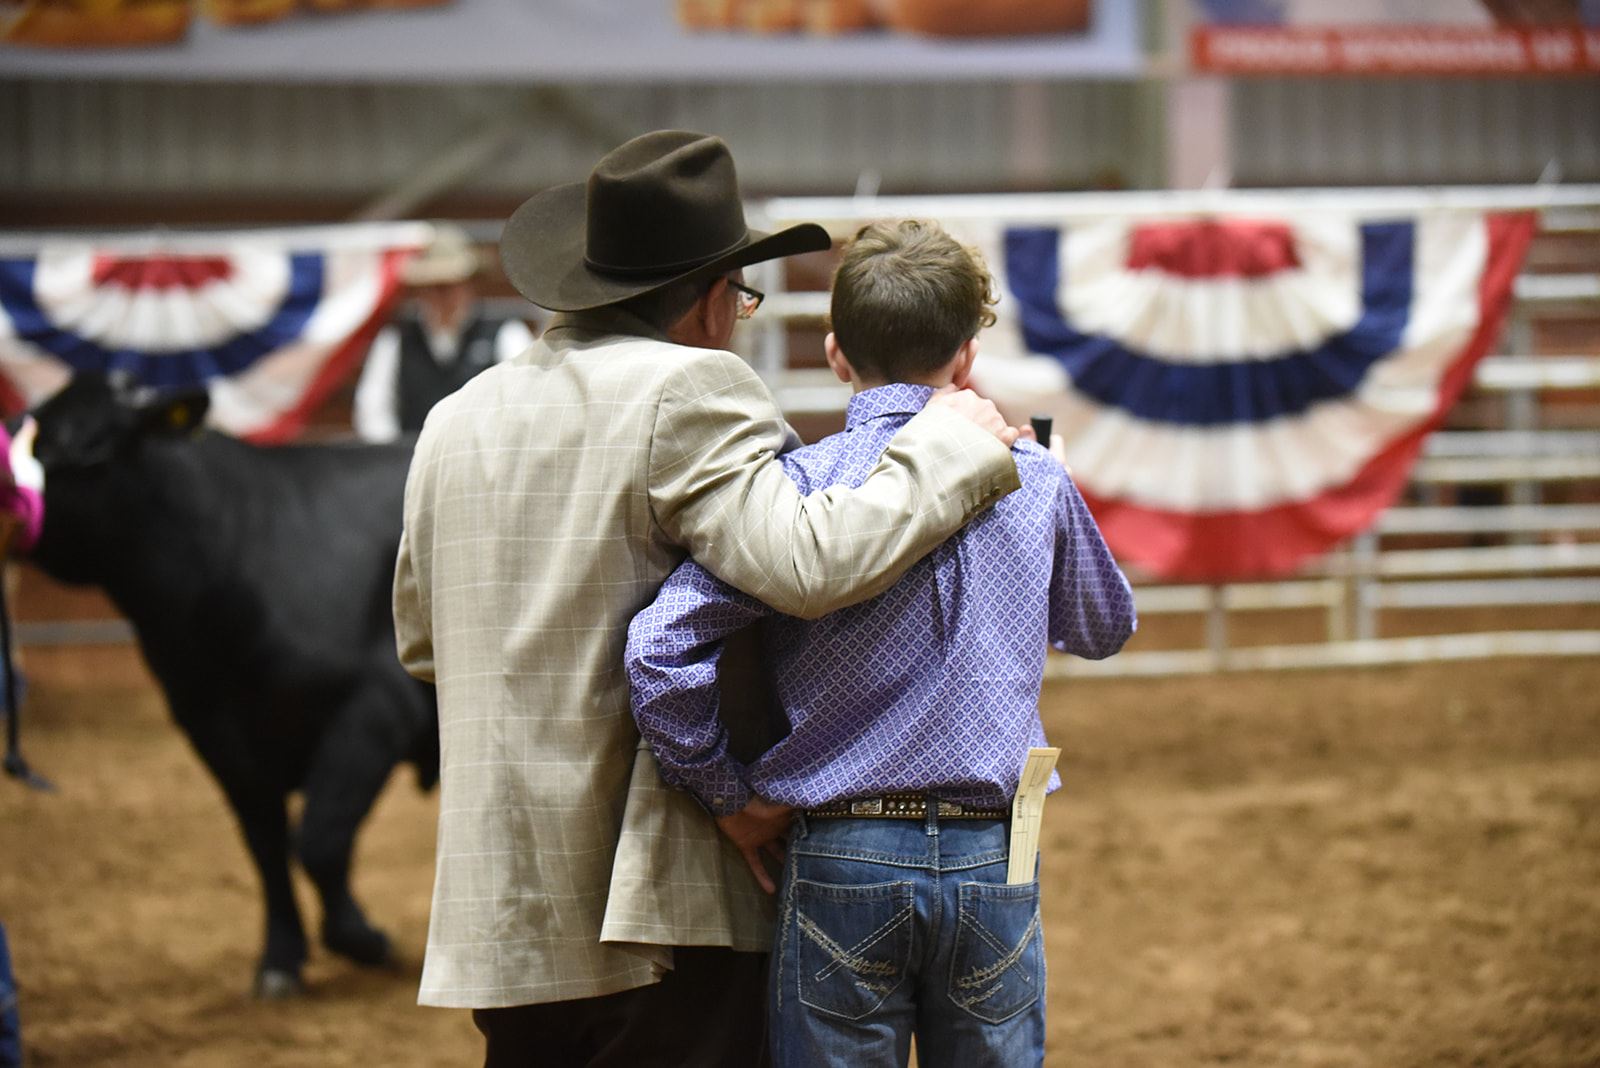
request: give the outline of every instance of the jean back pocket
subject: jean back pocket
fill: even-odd
[[[903,980],[911,957],[915,900],[913,882],[902,881],[865,885],[839,885],[797,880],[793,885],[793,935],[799,999],[810,1008],[848,1019],[860,1019],[878,1008]]]
[[[1039,883],[1035,881],[1025,884],[965,883],[958,887],[959,917],[948,992],[952,1001],[976,1018],[996,1024],[1032,1006],[1042,996],[1044,981],[1042,936],[1039,917]]]

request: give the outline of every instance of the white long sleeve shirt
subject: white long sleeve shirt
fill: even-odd
[[[400,364],[400,333],[398,327],[391,325],[385,327],[377,334],[366,358],[353,399],[352,423],[360,440],[372,443],[384,443],[396,440],[400,435],[398,388]],[[522,320],[513,318],[505,321],[495,335],[495,359],[498,364],[523,352],[534,340],[533,334]],[[462,323],[459,331],[438,331],[425,328],[430,351],[435,361],[442,365],[454,360],[469,320]]]

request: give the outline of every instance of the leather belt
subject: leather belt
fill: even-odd
[[[926,817],[928,798],[920,794],[889,794],[880,796],[837,801],[804,810],[807,817],[836,818],[881,818],[922,819]],[[1010,819],[1010,808],[978,808],[944,800],[937,800],[937,817],[943,819]]]

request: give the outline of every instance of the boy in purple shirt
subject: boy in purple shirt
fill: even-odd
[[[693,793],[743,851],[762,885],[774,889],[759,860],[759,846],[792,819],[769,1006],[777,1066],[905,1065],[913,1032],[924,1067],[1038,1064],[1043,1058],[1044,970],[1038,884],[1006,885],[1009,805],[1030,746],[1045,744],[1037,708],[1047,645],[1096,660],[1117,652],[1136,626],[1131,592],[1069,476],[1043,447],[1021,441],[1014,449],[1022,487],[929,555],[880,597],[812,621],[781,616],[686,560],[631,625],[626,658],[638,728],[654,749],[665,781]],[[865,226],[850,245],[835,277],[826,357],[837,375],[855,387],[844,431],[783,456],[786,472],[806,494],[863,481],[894,434],[941,386],[966,386],[982,326],[992,324],[993,284],[979,256],[930,223],[906,222]],[[724,638],[759,619],[765,661],[790,732],[749,765],[733,759],[717,707],[717,665]]]

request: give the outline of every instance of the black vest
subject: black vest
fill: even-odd
[[[398,322],[399,342],[399,372],[397,386],[397,404],[399,424],[403,433],[414,433],[420,430],[428,411],[443,397],[453,392],[475,375],[496,363],[496,337],[503,321],[479,318],[470,322],[462,334],[454,359],[441,363],[435,360],[420,320],[407,318]]]

